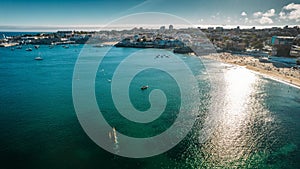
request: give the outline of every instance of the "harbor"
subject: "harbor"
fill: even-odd
[[[12,51],[8,48],[0,48],[1,58],[0,66],[2,70],[0,74],[1,93],[0,102],[2,108],[1,115],[1,157],[3,165],[15,168],[31,168],[35,166],[42,169],[46,165],[55,168],[68,167],[64,160],[67,156],[72,165],[81,166],[85,168],[93,168],[99,165],[116,168],[139,168],[142,162],[144,168],[178,167],[183,168],[195,167],[212,168],[216,166],[227,168],[234,166],[256,168],[254,167],[265,168],[269,166],[278,167],[283,165],[292,168],[298,165],[299,153],[298,149],[300,132],[298,123],[300,107],[299,99],[299,89],[259,75],[245,69],[241,69],[212,60],[205,59],[205,66],[197,64],[198,57],[185,54],[176,54],[164,49],[144,49],[143,53],[149,55],[150,59],[156,62],[171,62],[173,57],[178,57],[191,67],[197,78],[204,97],[201,111],[197,113],[199,117],[191,133],[178,146],[167,152],[147,159],[133,159],[129,165],[125,166],[121,161],[129,159],[114,155],[98,147],[92,140],[88,139],[78,122],[72,101],[72,80],[85,80],[84,76],[73,76],[74,65],[81,50],[85,48],[88,52],[87,63],[94,63],[98,53],[102,53],[111,49],[104,61],[99,67],[95,81],[95,94],[97,98],[97,102],[105,117],[114,128],[105,135],[115,146],[115,152],[122,151],[123,147],[118,146],[125,142],[116,131],[120,131],[141,137],[162,132],[172,123],[178,108],[180,92],[174,80],[169,76],[158,70],[145,71],[135,77],[130,86],[130,96],[134,105],[141,110],[146,110],[149,105],[148,98],[151,91],[155,89],[163,90],[169,102],[165,113],[155,122],[145,125],[133,123],[125,119],[115,110],[110,91],[111,81],[116,67],[127,55],[140,50],[139,48],[95,47],[91,45],[70,45],[68,49],[58,45],[51,49],[46,45],[40,45],[38,50],[31,46],[31,53],[24,50],[30,46],[23,46],[22,50]],[[205,114],[210,113],[208,109],[219,115],[210,120],[217,120],[218,124],[214,130],[214,135],[205,143],[199,143],[199,133],[205,120]],[[40,62],[33,59],[39,55],[44,59]],[[184,77],[180,68],[173,69]],[[129,72],[140,65],[130,66]],[[213,81],[212,86],[208,82],[208,75]],[[213,87],[220,90],[209,90]],[[228,53],[223,56],[232,57]],[[131,130],[137,126],[139,130]],[[253,142],[252,138],[259,138]],[[136,56],[140,59],[143,55]],[[33,163],[34,159],[39,159]]]

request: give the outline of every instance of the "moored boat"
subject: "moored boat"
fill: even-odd
[[[149,88],[149,86],[147,85],[144,86],[143,87],[142,85],[141,90],[145,90]]]
[[[269,63],[270,62],[268,57],[260,57],[259,60],[260,62],[265,63]]]
[[[43,58],[39,56],[37,58],[36,56],[34,60],[43,60]]]

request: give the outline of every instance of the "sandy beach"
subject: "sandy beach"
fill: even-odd
[[[285,82],[289,84],[294,85],[298,87],[300,87],[300,70],[296,70],[292,68],[280,68],[275,66],[271,63],[266,63],[260,62],[258,58],[256,58],[249,56],[241,56],[233,55],[229,53],[216,53],[218,54],[213,54],[204,56],[202,57],[206,58],[226,63],[236,65],[243,66],[250,70],[254,71],[255,72],[266,76],[266,77],[274,79]]]

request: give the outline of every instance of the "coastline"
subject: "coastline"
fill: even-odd
[[[213,60],[233,65],[240,66],[247,68],[247,69],[252,71],[267,78],[274,80],[296,87],[300,89],[300,70],[295,70],[291,68],[280,68],[276,67],[271,63],[264,63],[259,61],[259,59],[251,56],[241,56],[233,55],[229,53],[216,53],[218,54],[214,54],[202,56],[204,58]]]

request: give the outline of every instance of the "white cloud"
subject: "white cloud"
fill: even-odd
[[[290,3],[292,4],[289,4],[283,7],[283,9],[287,10],[291,10],[299,8],[297,9],[299,9],[300,4]]]
[[[265,17],[270,17],[275,16],[275,9],[271,9],[269,10],[262,15]]]
[[[283,13],[282,10],[279,14],[280,18],[283,19],[283,17],[287,16],[286,15],[284,11]]]
[[[241,16],[247,16],[247,13],[243,11],[241,14]]]
[[[254,18],[255,17],[259,17],[263,15],[263,13],[261,12],[257,12],[253,13]]]
[[[273,17],[277,14],[275,14],[275,9],[269,9],[268,11],[264,12],[265,13],[258,11],[260,12],[257,12],[253,13],[254,18],[257,18],[255,19],[253,20],[263,25],[266,24],[270,24],[274,23],[272,17]]]
[[[279,13],[279,17],[280,19],[289,20],[294,20],[298,22],[300,21],[300,4],[290,3],[292,4],[289,4],[283,7],[282,11]]]
[[[244,23],[247,24],[252,24],[253,22],[253,20],[246,17],[244,20]]]
[[[249,18],[246,17],[244,20],[245,23],[248,23],[249,22]]]
[[[232,17],[227,17],[226,20],[226,22],[230,23],[232,21],[231,18]]]
[[[258,19],[258,22],[261,24],[270,24],[274,23],[272,19],[268,17],[264,16],[262,18]]]
[[[253,16],[257,18],[260,17],[271,17],[275,16],[275,9],[272,9],[268,10],[268,11],[264,13],[260,12],[257,12],[253,13]]]

